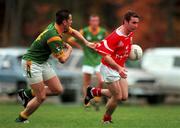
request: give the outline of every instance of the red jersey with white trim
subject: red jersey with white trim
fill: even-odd
[[[125,62],[127,59],[129,55],[131,49],[133,32],[132,32],[127,36],[123,35],[121,31],[118,29],[117,29],[113,32],[107,37],[98,44],[95,49],[96,49],[98,53],[102,55],[106,55],[109,54],[116,63],[123,67],[124,67],[125,63]],[[102,63],[107,66],[110,67],[109,64],[104,61],[104,58],[102,58]]]

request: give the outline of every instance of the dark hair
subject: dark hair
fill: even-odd
[[[89,17],[89,19],[93,17],[99,17],[99,15],[95,14],[91,14]]]
[[[130,21],[131,17],[141,18],[140,17],[136,12],[135,12],[131,10],[127,10],[129,11],[125,13],[123,17],[123,24],[125,20],[128,22]]]
[[[56,12],[56,22],[59,26],[63,21],[64,20],[68,20],[69,18],[70,13],[71,15],[70,11],[66,10],[60,10]]]

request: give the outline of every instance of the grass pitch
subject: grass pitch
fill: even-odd
[[[103,125],[101,122],[102,116],[105,110],[103,105],[100,111],[96,112],[92,107],[87,112],[82,106],[78,105],[64,105],[44,104],[31,116],[29,124],[18,124],[14,122],[15,118],[18,116],[19,111],[23,109],[19,104],[0,103],[0,128],[180,128],[180,106],[176,105],[171,105],[162,106],[164,105],[153,106],[143,105],[145,106],[139,105],[120,105],[116,110],[113,116],[113,124]]]

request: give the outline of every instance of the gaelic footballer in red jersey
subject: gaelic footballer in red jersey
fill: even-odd
[[[97,45],[96,46],[95,48],[98,53],[104,56],[104,55],[108,55],[109,54],[113,59],[116,63],[123,67],[124,67],[125,61],[126,61],[131,50],[132,40],[133,32],[131,32],[128,36],[124,35],[123,34],[120,30],[120,28],[119,28],[117,29],[116,29],[113,33],[103,40],[102,41],[102,42]],[[103,64],[109,67],[110,67],[108,63],[106,62],[105,61],[103,57],[102,61],[102,65]]]
[[[106,108],[107,108],[103,118],[103,122],[105,123],[109,123],[113,122],[111,117],[114,111],[117,106],[119,101],[123,101],[128,99],[128,84],[126,79],[127,77],[126,71],[127,73],[127,71],[125,67],[125,62],[127,59],[131,50],[133,32],[135,31],[138,26],[139,21],[139,17],[137,13],[132,11],[128,11],[124,16],[123,20],[123,24],[119,27],[103,40],[99,43],[93,46],[94,45],[89,44],[88,46],[94,49],[100,54],[103,56],[101,62],[102,62],[100,71],[103,77],[105,83],[107,87],[107,89],[101,89],[89,87],[87,89],[87,94],[84,101],[86,105],[94,96],[99,96],[104,95],[110,98],[107,103]]]

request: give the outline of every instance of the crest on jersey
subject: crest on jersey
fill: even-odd
[[[62,49],[60,49],[60,45],[59,44],[55,44],[55,46],[58,52],[59,51]]]
[[[102,35],[98,35],[97,37],[99,41],[100,40],[103,38]]]

